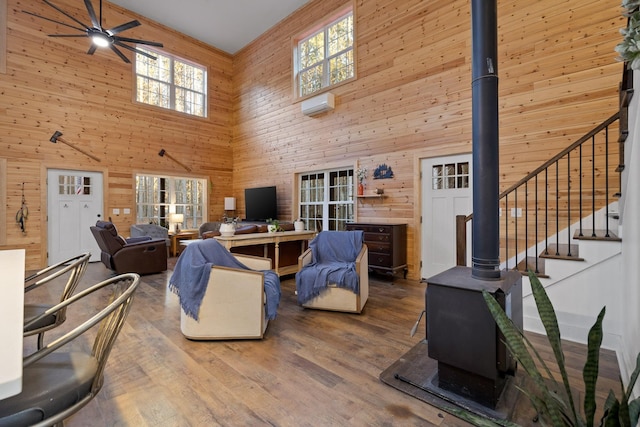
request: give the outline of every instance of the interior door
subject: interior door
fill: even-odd
[[[455,219],[456,215],[467,215],[471,213],[472,207],[472,173],[471,169],[472,163],[471,154],[460,155],[426,159],[421,160],[422,217],[421,248],[421,277],[425,279],[455,266],[456,260]]]
[[[95,172],[49,169],[47,174],[48,180],[48,222],[48,264],[51,265],[85,252],[91,252],[90,261],[100,261],[100,250],[90,230],[90,226],[103,217],[103,173]]]

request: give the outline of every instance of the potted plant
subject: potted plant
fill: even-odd
[[[618,60],[626,62],[629,68],[636,70],[640,70],[640,0],[623,0],[622,3],[623,10],[622,15],[628,18],[627,26],[619,31],[623,36],[623,41],[616,46],[615,50],[619,55]]]
[[[283,231],[279,224],[279,221],[277,220],[269,219],[268,221],[267,219],[268,227],[268,232],[272,233],[280,231]]]
[[[224,216],[219,229],[221,235],[227,237],[234,236],[236,227],[238,219],[239,218],[235,218]]]
[[[562,378],[561,384],[555,380],[549,368],[519,328],[515,326],[495,299],[490,293],[483,291],[483,296],[493,317],[504,336],[505,342],[521,368],[532,378],[533,390],[523,390],[538,412],[542,425],[565,426],[594,426],[596,407],[596,385],[599,363],[599,351],[603,336],[602,324],[606,308],[601,310],[588,335],[587,358],[583,371],[584,387],[583,407],[581,411],[573,394],[564,361],[559,327],[554,309],[543,286],[533,272],[529,271],[529,277],[538,312],[545,328],[546,334],[556,359],[558,369]],[[631,392],[640,373],[640,353],[636,361],[636,365],[626,389],[621,385],[622,396],[620,401],[611,390],[604,403],[604,414],[600,422],[601,426],[618,426],[631,427],[637,425],[640,411],[640,398],[632,399]]]
[[[356,172],[356,174],[358,181],[358,195],[363,195],[364,193],[364,186],[363,182],[366,178],[367,174],[367,168],[358,168]]]

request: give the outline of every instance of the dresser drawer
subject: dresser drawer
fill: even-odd
[[[365,232],[364,235],[364,241],[368,243],[369,242],[389,242],[393,239],[391,239],[392,234],[379,234],[367,232]]]
[[[390,243],[386,242],[366,241],[366,244],[370,253],[376,253],[391,254],[392,252],[392,246]]]
[[[383,225],[374,225],[348,224],[346,229],[358,230],[362,230],[366,233],[385,233],[390,234],[393,230],[393,226]]]
[[[370,252],[368,259],[370,266],[388,267],[392,267],[393,263],[392,262],[393,258],[391,254],[387,254],[375,253]]]

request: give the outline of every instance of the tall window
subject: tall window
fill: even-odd
[[[205,179],[144,175],[136,175],[136,223],[154,223],[169,228],[169,213],[184,213],[184,221],[179,227],[187,229],[196,228],[205,221],[207,183]]]
[[[136,48],[157,58],[155,60],[136,52],[135,70],[136,74],[136,100],[143,103],[174,110],[180,112],[205,118],[207,114],[207,73],[205,67],[156,51],[138,47]]]
[[[354,30],[353,13],[351,9],[338,18],[326,24],[322,28],[303,38],[298,42],[294,56],[297,60],[296,67],[296,80],[298,96],[303,97],[323,89],[355,77],[354,54]]]
[[[322,171],[299,175],[300,202],[299,211],[299,217],[307,224],[307,228],[314,231],[329,230],[346,230],[346,222],[352,222],[354,218],[354,176],[353,169],[341,169],[337,170]]]

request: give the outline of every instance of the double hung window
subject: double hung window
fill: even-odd
[[[136,84],[136,101],[200,117],[207,117],[207,73],[205,67],[158,51],[137,47],[140,50],[152,55],[156,60],[136,52],[135,62]]]
[[[296,58],[296,74],[297,96],[304,97],[355,77],[354,45],[354,26],[353,13],[350,8],[347,12],[325,24],[321,28],[302,38],[297,43],[294,58]]]

